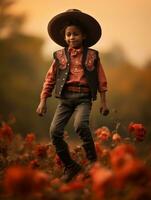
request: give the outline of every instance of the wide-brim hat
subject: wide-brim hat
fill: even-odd
[[[97,21],[96,19],[91,16],[76,9],[70,9],[60,14],[59,14],[52,18],[48,24],[48,32],[50,37],[53,41],[59,45],[64,47],[67,46],[67,45],[64,39],[64,35],[61,32],[65,26],[66,26],[69,21],[74,20],[79,21],[80,23],[85,29],[86,34],[85,45],[88,47],[92,46],[97,43],[99,39],[100,39],[102,34],[102,30],[100,25]]]

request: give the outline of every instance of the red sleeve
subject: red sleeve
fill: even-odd
[[[99,82],[98,91],[101,92],[107,91],[107,81],[106,76],[104,70],[100,61],[100,58],[98,61],[98,80]]]
[[[43,84],[43,87],[40,95],[40,99],[45,99],[51,96],[52,96],[52,92],[56,82],[56,60],[54,59],[49,70],[48,71],[46,75],[45,80]]]

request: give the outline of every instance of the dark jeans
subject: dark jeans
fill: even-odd
[[[73,113],[75,114],[74,119],[74,127],[75,131],[80,137],[83,142],[83,145],[89,143],[93,143],[93,140],[89,126],[89,118],[92,104],[91,99],[89,95],[84,93],[80,93],[66,92],[58,105],[53,119],[50,128],[50,134],[52,138],[52,141],[56,148],[56,152],[60,152],[63,151],[68,148],[67,144],[64,140],[64,129],[70,118]]]

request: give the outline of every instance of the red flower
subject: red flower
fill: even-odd
[[[35,152],[36,156],[37,156],[41,158],[45,158],[47,155],[47,151],[49,147],[47,146],[49,145],[41,144],[37,144],[35,148]]]
[[[67,184],[63,184],[60,188],[59,191],[62,192],[69,192],[82,189],[86,186],[85,185],[83,182],[77,181],[73,181],[75,182],[71,182]]]
[[[115,187],[122,188],[126,185],[130,183],[133,183],[138,185],[146,184],[148,183],[150,179],[149,172],[147,168],[142,161],[141,161],[137,159],[130,159],[132,160],[128,160],[116,171],[115,172]]]
[[[100,139],[102,141],[107,141],[111,135],[110,130],[106,127],[100,127],[102,128],[98,128],[95,132],[96,135],[98,139]]]
[[[110,153],[110,158],[111,164],[113,168],[113,169],[118,171],[125,163],[126,162],[136,157],[136,154],[134,146],[127,144],[122,144],[118,146],[113,149]]]
[[[51,180],[50,183],[51,186],[57,188],[58,186],[59,188],[62,183],[60,179],[61,178],[55,178]]]
[[[35,140],[36,136],[35,138],[35,133],[28,133],[25,138],[26,145],[27,144],[32,144]]]
[[[101,199],[103,200],[105,197],[105,195],[107,191],[110,187],[112,183],[113,177],[112,171],[101,166],[100,165],[99,163],[96,163],[92,168],[90,171],[90,174],[92,178],[92,187],[93,193],[95,197],[95,199]]]
[[[118,133],[114,133],[112,137],[112,140],[115,142],[121,142],[122,138],[121,137]]]
[[[33,160],[31,160],[29,164],[29,168],[30,167],[33,169],[39,168],[40,165],[37,159]]]
[[[5,123],[5,125],[4,123],[0,129],[0,140],[3,139],[10,143],[12,140],[14,136],[13,130],[12,129],[9,125]]]
[[[34,191],[37,193],[41,192],[46,189],[50,187],[50,182],[49,178],[47,174],[39,170],[35,170],[33,171],[34,175],[33,179],[34,185]]]
[[[26,196],[41,192],[48,186],[49,186],[49,180],[48,175],[40,171],[31,169],[27,167],[18,166],[14,166],[7,169],[4,178],[4,182],[3,180],[5,190],[9,195],[13,195]]]
[[[129,132],[134,134],[136,138],[137,141],[143,141],[146,134],[146,130],[144,126],[142,124],[134,123],[130,123],[128,127]]]

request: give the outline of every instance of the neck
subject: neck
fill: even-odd
[[[69,47],[71,46],[68,46],[68,49],[83,49],[83,46],[71,47],[73,46]]]

